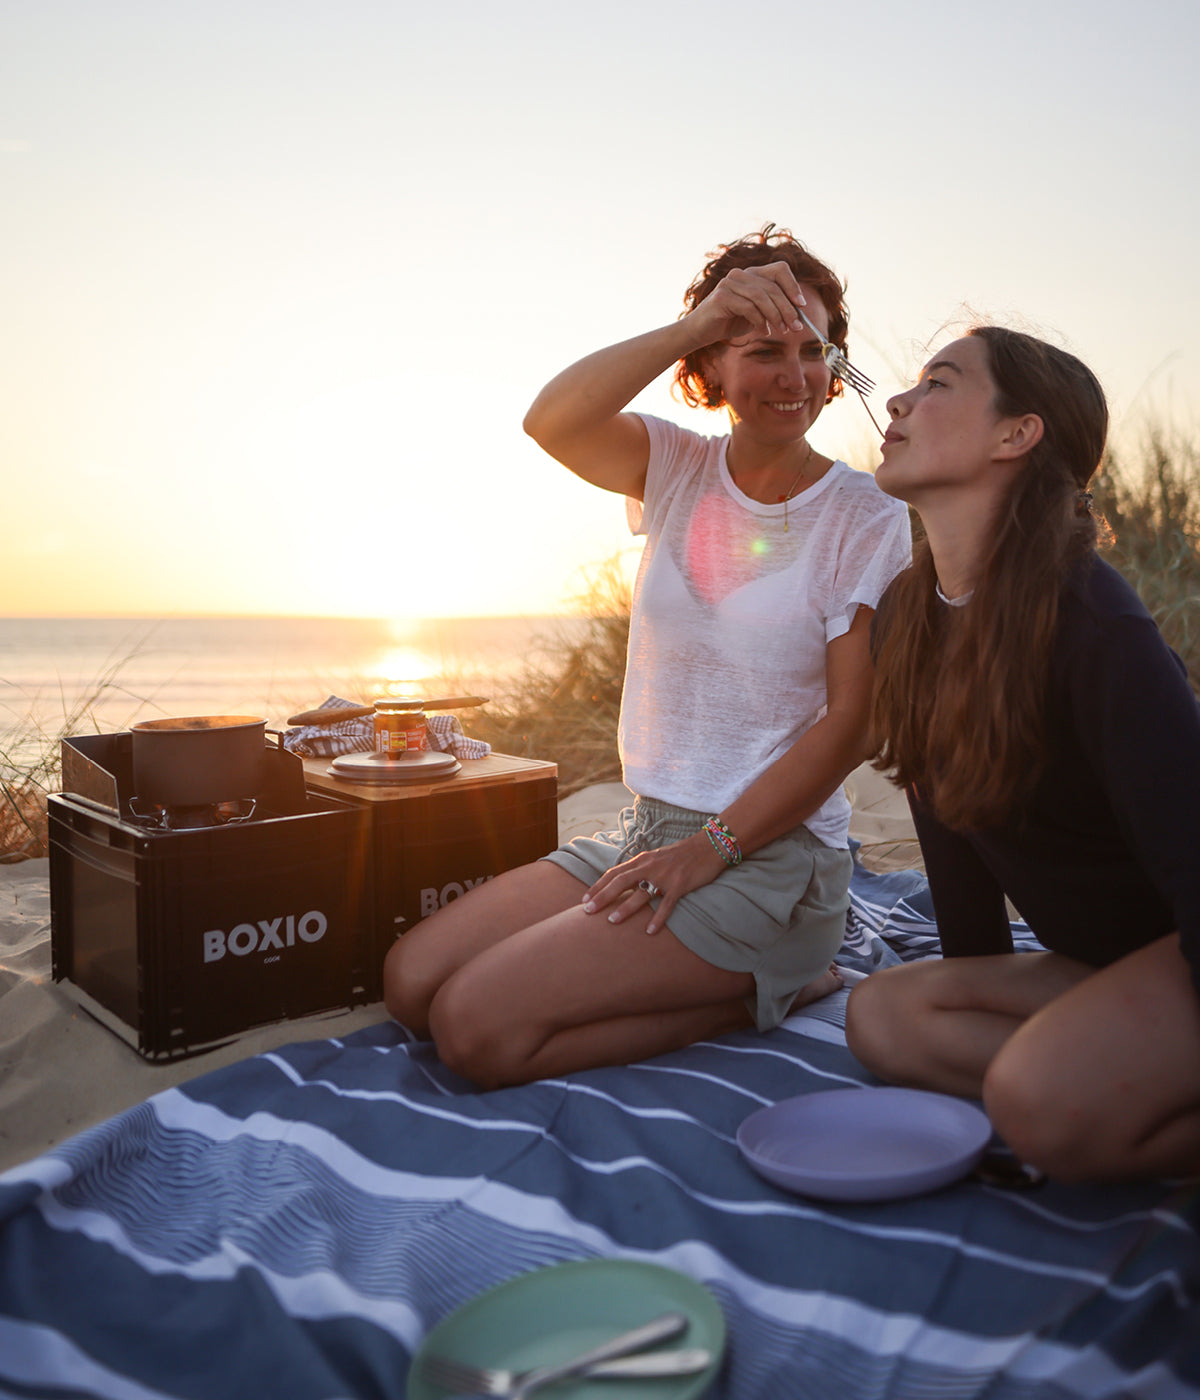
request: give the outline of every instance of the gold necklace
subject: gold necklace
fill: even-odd
[[[813,450],[806,440],[807,454],[788,492],[778,499],[785,505],[784,526],[784,532],[788,533],[788,503],[794,494],[813,456]]]

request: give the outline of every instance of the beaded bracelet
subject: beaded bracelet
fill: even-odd
[[[703,829],[711,844],[727,865],[732,867],[742,863],[743,857],[739,843],[728,827],[718,818],[714,816],[705,824]]]

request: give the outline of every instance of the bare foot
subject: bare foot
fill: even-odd
[[[799,990],[789,1008],[789,1016],[803,1007],[817,1001],[842,988],[843,980],[840,970],[836,965],[831,965],[827,971]]]

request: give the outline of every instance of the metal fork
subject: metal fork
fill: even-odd
[[[647,1379],[693,1375],[711,1364],[712,1352],[703,1348],[653,1351],[597,1363],[580,1373],[589,1379]],[[445,1357],[430,1355],[424,1359],[422,1369],[425,1376],[439,1386],[450,1390],[496,1397],[511,1396],[516,1388],[537,1373],[533,1370],[515,1371],[499,1368],[476,1367]]]
[[[670,1311],[644,1325],[621,1334],[562,1363],[539,1368],[519,1376],[496,1369],[468,1367],[458,1362],[431,1354],[424,1359],[423,1371],[438,1384],[465,1387],[477,1393],[503,1397],[507,1400],[522,1400],[536,1388],[556,1380],[588,1370],[595,1365],[642,1350],[679,1334],[687,1328],[689,1320],[685,1314]],[[458,1373],[457,1379],[438,1379],[447,1375],[446,1366],[453,1367]]]
[[[797,307],[797,313],[804,324],[821,343],[822,357],[829,368],[858,392],[864,396],[872,392],[875,387],[874,381],[850,364],[844,352],[832,342],[827,341],[801,308]]]

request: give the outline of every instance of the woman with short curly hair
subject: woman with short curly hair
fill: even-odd
[[[632,529],[646,539],[635,592],[619,738],[625,782],[637,796],[617,830],[574,842],[530,866],[502,875],[428,918],[397,942],[384,971],[389,1010],[416,1033],[431,1035],[443,1060],[480,1085],[507,1084],[658,1054],[731,1029],[775,1026],[793,1006],[839,985],[829,962],[843,941],[850,869],[844,777],[864,756],[870,688],[869,621],[884,587],[909,558],[908,515],[864,474],[815,452],[806,435],[840,385],[825,361],[825,343],[845,344],[847,321],[839,278],[787,232],[767,229],[717,249],[691,287],[679,320],[590,355],[550,381],[527,413],[525,428],[547,452],[586,481],[627,497]],[[672,366],[687,403],[729,412],[729,433],[710,438],[626,408],[635,395]],[[801,306],[822,337],[801,323]]]

